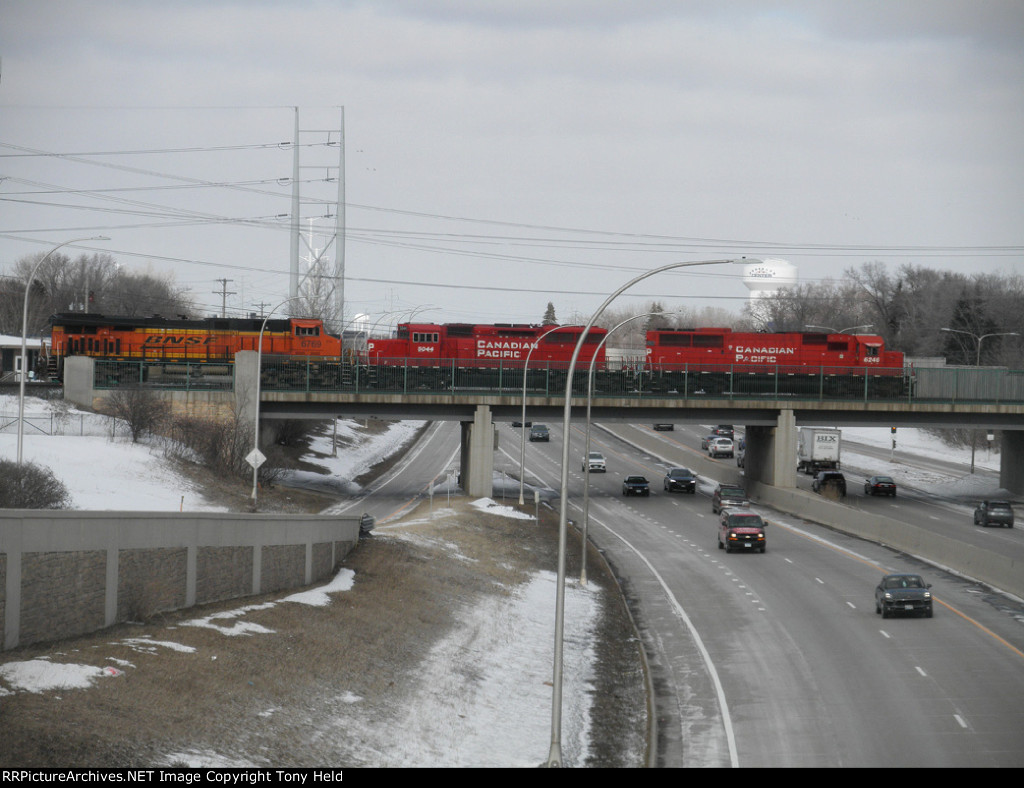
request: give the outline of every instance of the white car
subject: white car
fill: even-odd
[[[728,457],[730,458],[734,456],[734,443],[731,439],[719,437],[709,440],[707,449],[709,456],[713,458],[718,457]]]
[[[589,453],[588,458],[583,461],[581,469],[585,472],[589,469],[590,472],[606,472],[606,464],[605,459],[600,452],[593,451]]]

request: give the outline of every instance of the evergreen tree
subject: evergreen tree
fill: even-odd
[[[542,325],[557,325],[557,320],[554,306],[552,302],[548,302],[542,321]]]

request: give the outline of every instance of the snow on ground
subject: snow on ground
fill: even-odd
[[[986,498],[1006,498],[1012,500],[1017,497],[998,486],[1000,455],[985,448],[977,448],[975,455],[975,473],[970,473],[970,448],[955,449],[945,445],[938,437],[918,429],[898,429],[896,436],[896,448],[892,460],[882,460],[857,452],[855,442],[887,450],[891,448],[892,435],[887,428],[844,428],[842,432],[844,442],[841,454],[842,469],[851,489],[861,484],[866,477],[873,475],[889,475],[900,485],[928,493],[940,498],[968,499],[972,512],[974,501]],[[953,473],[909,465],[898,458],[906,452],[919,456],[961,465],[961,471]]]
[[[550,623],[556,577],[542,572],[508,599],[493,599],[462,612],[463,623],[434,647],[424,660],[422,689],[400,712],[401,720],[378,720],[362,713],[361,698],[349,698],[346,717],[337,723],[346,728],[354,721],[380,766],[537,766],[549,747],[553,639]],[[47,435],[27,429],[23,447],[25,459],[51,468],[70,490],[76,508],[104,510],[211,510],[198,494],[163,461],[161,450],[109,438],[109,419],[73,411],[66,435]],[[17,691],[58,693],[73,689],[86,689],[136,667],[118,659],[101,668],[67,662],[67,654],[54,654],[48,658],[0,664],[0,696]],[[314,439],[309,459],[344,480],[355,478],[410,439],[423,423],[402,421],[369,438],[352,422],[339,422],[338,438],[358,442],[332,456],[332,434]],[[579,644],[565,651],[564,698],[588,699],[593,676],[590,626],[597,618],[597,600],[588,589],[568,587],[565,600],[566,642]],[[246,606],[183,622],[182,626],[212,628],[230,637],[259,637],[273,634],[272,630],[243,620],[247,612],[276,604],[330,605],[332,595],[351,589],[354,579],[353,571],[343,568],[329,584],[258,606]],[[563,729],[577,734],[562,742],[565,763],[581,764],[587,756],[588,709],[565,703]],[[170,754],[168,763],[185,763],[192,767],[255,766],[230,760],[218,752],[190,751]],[[165,648],[187,653],[193,649],[178,642],[141,637],[120,641],[138,651],[152,653]],[[50,424],[50,404],[31,398],[26,401],[26,414],[42,427]],[[517,518],[530,516],[486,498],[472,504],[491,513]],[[16,458],[16,426],[0,433],[0,458]],[[17,398],[0,396],[0,419],[8,425],[17,418]]]

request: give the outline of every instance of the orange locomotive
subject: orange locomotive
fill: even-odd
[[[236,318],[172,319],[160,317],[109,317],[94,314],[68,313],[51,316],[51,373],[61,377],[64,360],[69,356],[82,355],[109,360],[203,362],[232,363],[236,352],[256,349],[264,322],[261,318]],[[267,320],[263,331],[262,352],[266,354],[339,358],[342,354],[341,338],[328,334],[320,319],[281,318]]]

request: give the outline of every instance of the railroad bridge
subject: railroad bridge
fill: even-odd
[[[745,473],[750,480],[778,487],[796,487],[796,428],[800,426],[957,427],[1002,432],[1000,485],[1014,493],[1024,493],[1024,371],[986,368],[939,368],[915,370],[904,387],[879,397],[867,375],[845,380],[833,370],[808,370],[798,382],[780,374],[752,383],[738,373],[717,373],[713,379],[700,378],[706,370],[689,370],[670,387],[653,385],[651,377],[616,378],[589,390],[586,373],[576,373],[573,383],[572,421],[583,424],[589,395],[591,421],[598,423],[736,423],[746,426]],[[165,393],[179,408],[194,412],[232,412],[251,420],[296,419],[364,418],[459,421],[462,426],[462,480],[469,495],[491,496],[496,424],[522,419],[524,378],[521,367],[491,381],[438,374],[434,385],[411,384],[407,369],[389,367],[387,379],[359,380],[359,369],[337,372],[333,385],[318,385],[310,365],[264,357],[248,351],[237,354],[235,364],[215,381],[197,375],[195,380],[175,381],[166,369],[130,368],[128,377],[122,375],[124,362],[104,362],[85,357],[69,357],[65,372],[65,398],[92,408],[114,387],[137,382]],[[564,417],[565,372],[530,369],[526,382],[527,419],[556,424]],[[118,364],[116,376],[107,365]]]

